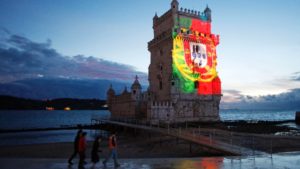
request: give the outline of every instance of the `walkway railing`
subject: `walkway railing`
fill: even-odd
[[[261,155],[265,153],[255,150],[254,147],[255,146],[253,137],[250,141],[251,143],[248,143],[250,140],[244,138],[242,139],[235,133],[222,130],[214,129],[206,129],[198,127],[199,128],[190,128],[186,125],[185,127],[175,127],[169,123],[159,121],[155,124],[151,123],[150,121],[133,119],[123,118],[104,119],[95,116],[91,119],[103,123],[108,123],[125,126],[133,128],[148,130],[155,132],[157,132],[175,137],[192,142],[199,144],[204,146],[221,152],[228,153],[234,155]],[[246,146],[251,148],[246,148],[244,143],[246,140],[247,144],[252,144],[252,147],[248,145]]]

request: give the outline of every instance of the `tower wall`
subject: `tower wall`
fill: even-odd
[[[160,101],[166,100],[170,100],[170,84],[172,72],[172,50],[173,46],[172,33],[173,26],[174,24],[172,11],[170,10],[160,17],[154,18],[153,24],[154,36],[153,40],[148,43],[148,50],[150,51],[151,55],[149,69],[149,88],[152,95],[153,99]]]
[[[173,0],[171,4],[171,9],[160,17],[155,15],[153,22],[154,38],[148,44],[148,49],[151,54],[151,62],[149,66],[149,80],[151,97],[151,101],[148,105],[148,117],[152,120],[166,120],[174,122],[187,121],[216,121],[220,120],[219,113],[219,107],[221,96],[221,82],[216,69],[217,63],[216,47],[219,43],[219,36],[211,33],[211,11],[207,6],[204,12],[201,12],[188,9],[179,8],[177,0]]]

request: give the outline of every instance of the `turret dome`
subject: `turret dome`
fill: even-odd
[[[138,76],[136,74],[135,80],[131,87],[132,90],[136,89],[140,89],[140,91],[142,87],[141,86],[138,80]]]
[[[110,87],[107,92],[107,95],[115,95],[115,92],[112,86],[112,85],[111,83]]]

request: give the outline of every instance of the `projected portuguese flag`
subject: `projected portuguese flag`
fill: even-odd
[[[181,18],[178,20],[180,27],[174,27],[173,38],[173,51],[172,55],[173,59],[173,73],[180,81],[180,87],[183,93],[194,93],[195,91],[199,94],[205,95],[214,94],[221,94],[221,83],[216,70],[217,60],[216,51],[216,47],[219,42],[219,37],[211,34],[211,27],[210,22],[203,21],[199,19]]]

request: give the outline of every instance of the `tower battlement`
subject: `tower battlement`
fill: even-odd
[[[208,16],[203,12],[198,11],[193,9],[183,8],[181,7],[179,11],[178,12],[179,15],[185,15],[183,16],[198,18],[204,21],[209,21],[208,18]]]

